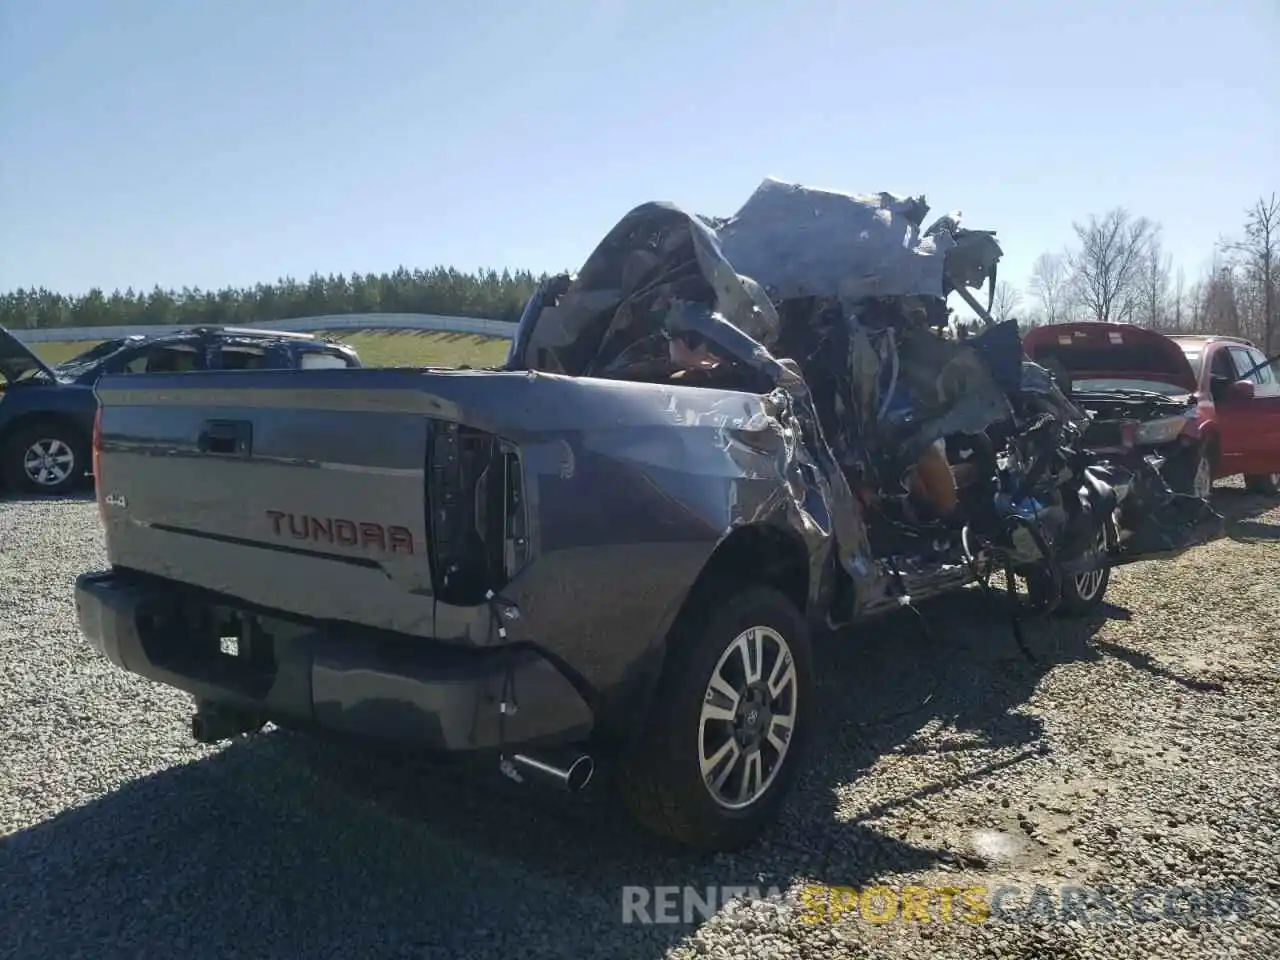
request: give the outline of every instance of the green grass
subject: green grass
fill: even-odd
[[[36,343],[30,345],[32,351],[43,360],[50,365],[59,363],[95,345],[95,342],[60,342]]]
[[[465,365],[473,367],[494,366],[504,362],[510,345],[510,340],[482,337],[457,333],[441,333],[410,331],[358,331],[343,333],[332,331],[327,336],[344,341],[356,349],[364,365],[372,367],[457,367]]]
[[[347,332],[329,331],[321,335],[348,343],[357,350],[364,365],[370,367],[457,367],[465,365],[474,367],[499,365],[505,358],[509,347],[509,340],[479,337],[465,334],[410,331],[363,331]],[[49,364],[59,363],[93,346],[92,342],[58,342],[32,344],[33,351]]]

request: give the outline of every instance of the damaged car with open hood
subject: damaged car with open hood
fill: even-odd
[[[891,643],[855,625],[1002,572],[1023,580],[1040,611],[1079,616],[1100,603],[1115,565],[1184,550],[1212,534],[1221,520],[1202,499],[1173,493],[1153,466],[1112,464],[1079,443],[1088,419],[1022,351],[1015,324],[994,324],[966,343],[943,337],[951,293],[987,314],[974,292],[993,281],[1001,251],[993,233],[962,228],[954,215],[925,226],[924,199],[815,190],[767,180],[732,218],[713,221],[659,201],[635,207],[604,238],[576,273],[549,278],[528,302],[502,368],[159,374],[101,380],[93,450],[110,569],[81,574],[74,589],[82,633],[118,667],[194,695],[193,736],[208,743],[278,724],[401,744],[416,752],[490,756],[496,775],[579,790],[607,763],[633,816],[656,833],[697,848],[726,850],[752,842],[776,815],[816,721],[813,637],[834,632],[831,643]]]

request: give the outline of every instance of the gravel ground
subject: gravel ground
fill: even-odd
[[[622,818],[606,792],[567,800],[504,782],[492,771],[441,771],[272,732],[219,749],[188,740],[189,700],[111,668],[78,637],[70,596],[74,574],[105,562],[92,501],[0,502],[0,878],[0,955],[16,957],[459,957],[802,957],[1280,957],[1280,827],[1275,809],[1280,783],[1280,507],[1227,486],[1219,495],[1230,535],[1172,562],[1136,564],[1115,574],[1105,614],[1090,623],[1028,625],[1035,664],[1022,657],[1005,626],[967,593],[933,608],[938,637],[923,637],[909,616],[837,641],[822,657],[823,731],[780,828],[750,854],[702,860],[661,850]],[[932,922],[868,922],[853,908],[836,922],[806,923],[798,891],[806,884],[1016,888],[1009,905],[1049,908],[974,924],[929,905]],[[729,902],[707,921],[652,925],[621,923],[624,885],[751,885],[783,896]],[[1095,889],[1107,883],[1125,905],[1137,889],[1160,888],[1146,903],[1159,913],[1165,888],[1188,887],[1182,901],[1218,890],[1228,917],[1138,922],[1123,907],[1111,923],[1060,914],[1063,885]]]

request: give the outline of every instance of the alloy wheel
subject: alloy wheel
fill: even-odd
[[[758,801],[767,791],[782,768],[790,748],[797,714],[798,679],[791,648],[778,631],[759,625],[741,632],[726,648],[715,667],[705,693],[699,719],[699,756],[703,782],[716,804],[730,810],[743,810]]]
[[[1194,495],[1202,499],[1210,499],[1212,492],[1212,468],[1207,458],[1202,458],[1198,462],[1194,476],[1192,488]]]
[[[1081,600],[1087,602],[1093,600],[1102,586],[1106,570],[1106,566],[1101,566],[1096,569],[1075,575],[1074,584],[1076,592]],[[1105,555],[1107,544],[1105,527],[1099,534],[1095,547],[1095,553],[1099,555]]]
[[[61,440],[54,438],[44,438],[36,441],[29,446],[24,453],[22,463],[24,473],[36,485],[48,487],[55,486],[65,481],[75,467],[75,455],[71,447]]]

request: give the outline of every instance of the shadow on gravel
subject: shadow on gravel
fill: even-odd
[[[1280,541],[1280,524],[1273,524],[1251,520],[1242,520],[1229,525],[1226,532],[1233,541],[1244,543],[1262,543]]]
[[[1214,693],[1224,692],[1225,686],[1219,682],[1202,680],[1192,677],[1185,677],[1161,665],[1148,655],[1130,648],[1108,642],[1095,640],[1095,646],[1098,650],[1123,661],[1134,668],[1175,683],[1195,692]]]
[[[1258,521],[1256,518],[1271,511],[1280,509],[1280,499],[1249,493],[1241,487],[1219,487],[1214,488],[1213,506],[1226,520],[1223,536],[1236,541],[1245,543],[1270,542],[1280,539],[1280,525]]]
[[[843,761],[839,781],[850,782],[885,754],[963,753],[981,750],[1005,750],[1005,755],[995,762],[973,765],[951,778],[899,797],[890,797],[860,812],[851,823],[857,824],[951,787],[996,775],[1005,768],[1049,752],[1040,718],[1015,711],[1018,705],[1029,699],[1045,674],[1059,664],[1100,659],[1091,638],[1108,619],[1128,619],[1129,611],[1105,603],[1094,617],[1079,621],[1038,618],[1023,620],[1024,635],[1034,662],[1019,651],[1003,596],[989,600],[973,589],[934,601],[921,610],[928,629],[906,612],[865,632],[864,637],[836,638],[825,672],[824,734]],[[954,729],[953,739],[920,747],[911,741],[923,727],[939,724]],[[826,883],[850,883],[840,876],[840,857],[828,857]]]
[[[64,956],[94,944],[93,956],[155,954],[178,949],[209,956],[483,956],[502,948],[536,956],[657,957],[695,930],[697,924],[622,925],[623,886],[756,887],[764,894],[803,879],[850,886],[955,861],[955,855],[887,836],[868,823],[882,813],[1048,752],[1039,719],[1015,712],[1054,664],[1101,656],[1089,639],[1111,611],[1104,610],[1091,622],[1027,622],[1027,642],[1037,662],[1022,657],[1005,618],[972,589],[925,608],[931,622],[947,624],[946,638],[924,632],[909,614],[823,644],[818,731],[807,768],[777,828],[756,848],[736,856],[700,857],[667,850],[631,825],[608,788],[571,798],[505,781],[493,767],[423,765],[398,756],[276,732],[236,744],[205,760],[155,774],[0,842],[0,908],[18,956]],[[1006,748],[997,762],[961,762],[954,777],[865,808],[840,811],[836,793],[888,752],[911,753],[914,734],[936,720],[954,727],[957,737],[943,751]]]
[[[13,490],[0,484],[0,503],[37,503],[78,502],[92,501],[95,497],[94,478],[90,476],[82,479],[73,492],[56,496],[44,495],[34,495]]]
[[[423,765],[400,756],[275,732],[233,745],[214,757],[137,780],[95,801],[0,841],[0,909],[15,956],[67,956],[88,948],[95,957],[183,952],[189,955],[267,957],[485,956],[517,951],[527,956],[657,957],[695,930],[699,917],[677,925],[622,924],[624,886],[786,888],[800,879],[852,886],[959,861],[953,852],[914,845],[875,828],[877,816],[1051,752],[1039,718],[1017,711],[1055,665],[1112,656],[1192,689],[1202,689],[1134,651],[1093,639],[1107,619],[1129,619],[1129,611],[1108,604],[1087,620],[1034,619],[1023,622],[1030,660],[1015,643],[1004,602],[969,589],[923,607],[929,631],[909,612],[822,642],[818,715],[822,717],[806,769],[776,829],[759,846],[736,856],[698,857],[666,849],[631,825],[608,788],[569,798],[504,780],[493,767]],[[838,793],[885,756],[943,752],[959,757],[953,774],[921,788],[842,808]],[[1224,510],[1235,523],[1256,506],[1260,498],[1227,496]],[[924,749],[914,741],[922,729],[940,723],[952,738]]]
[[[81,503],[94,501],[95,493],[91,485],[87,490],[82,489],[75,492],[57,496],[41,495],[16,494],[0,488],[0,503],[25,504],[33,504],[71,502]]]
[[[152,956],[277,957],[489,956],[516,952],[535,957],[658,957],[691,932],[695,925],[622,925],[623,886],[751,884],[785,890],[797,865],[795,850],[781,848],[708,863],[663,853],[626,823],[604,798],[577,804],[503,783],[468,772],[382,767],[370,756],[271,732],[203,760],[138,780],[98,800],[0,841],[0,907],[9,957]],[[858,827],[863,862],[854,878],[876,871],[924,869],[932,855]]]

